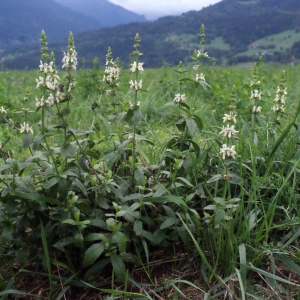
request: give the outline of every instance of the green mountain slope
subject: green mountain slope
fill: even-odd
[[[42,29],[48,32],[49,41],[59,40],[67,37],[70,31],[77,33],[102,27],[101,22],[94,19],[69,9],[51,0],[0,0],[0,51],[19,46],[28,44],[39,41],[40,33]]]
[[[54,0],[58,3],[74,10],[81,13],[94,18],[103,24],[103,26],[107,27],[130,23],[135,22],[146,22],[146,17],[142,16],[128,10],[118,5],[113,4],[107,0],[84,0],[86,1],[78,0]]]
[[[300,28],[300,0],[272,0],[250,1],[224,0],[216,4],[198,11],[192,11],[176,17],[165,17],[152,22],[130,24],[97,30],[75,35],[76,47],[80,57],[90,61],[96,56],[103,64],[109,45],[112,49],[114,57],[118,57],[126,64],[129,60],[129,53],[133,51],[133,40],[136,33],[141,35],[141,50],[144,54],[142,58],[146,67],[158,67],[166,63],[177,65],[180,60],[188,61],[194,49],[199,49],[199,39],[198,35],[201,24],[205,24],[206,30],[206,49],[210,55],[216,58],[217,62],[236,63],[256,59],[252,54],[245,54],[253,42],[288,30],[295,32]],[[39,56],[38,51],[33,48],[28,48],[22,55],[17,51],[10,53],[10,59],[5,58],[3,62],[5,66],[10,68],[19,67],[35,67]],[[291,55],[289,47],[281,52],[274,52],[272,56],[265,57],[268,59],[286,62]],[[60,55],[67,45],[67,40],[51,44],[50,48]]]

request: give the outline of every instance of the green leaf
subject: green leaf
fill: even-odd
[[[86,135],[87,135],[93,132],[94,131],[89,130],[89,131],[84,130],[80,130],[72,128],[73,127],[68,127],[68,131],[69,131],[74,134],[79,136]]]
[[[295,273],[300,276],[300,269],[299,265],[295,264],[292,260],[287,257],[285,256],[287,255],[279,254],[275,254],[274,256],[279,259],[285,264]]]
[[[119,231],[115,233],[112,238],[112,241],[117,243],[118,245],[119,250],[120,254],[122,254],[126,252],[126,244],[129,240],[126,235],[125,235],[121,232]]]
[[[65,220],[61,223],[66,224],[68,224],[76,226],[77,224],[77,222],[76,221],[71,219],[66,219],[68,220]]]
[[[86,156],[87,155],[97,160],[101,159],[100,158],[100,153],[97,151],[91,150],[87,150],[86,152]]]
[[[33,139],[33,143],[32,148],[34,151],[38,150],[41,143],[41,142],[45,136],[44,134],[40,133]]]
[[[272,279],[285,283],[299,287],[300,287],[300,285],[299,285],[295,283],[285,279],[278,276],[265,271],[257,268],[255,267],[250,266],[246,265],[243,265],[244,267],[249,269],[260,274]]]
[[[221,222],[224,218],[226,214],[224,210],[225,209],[218,209],[215,211],[214,220],[214,224],[217,225],[221,223]]]
[[[41,229],[41,231],[42,243],[45,255],[46,265],[48,273],[48,278],[50,282],[50,292],[52,288],[51,265],[49,251],[47,241],[46,232],[43,225],[42,221],[40,221]]]
[[[23,144],[23,148],[25,149],[29,147],[31,143],[32,134],[30,133],[23,133],[22,138]]]
[[[84,155],[80,157],[78,161],[78,164],[80,167],[84,172],[88,172],[89,171],[89,167],[87,163],[86,157]]]
[[[142,233],[143,229],[143,225],[141,221],[139,220],[135,220],[134,223],[134,230],[137,236],[140,236]]]
[[[73,243],[74,242],[74,238],[72,237],[68,237],[64,238],[59,241],[53,245],[55,248],[59,249],[63,249],[64,246],[65,248],[65,246]]]
[[[194,136],[195,132],[196,134],[197,129],[197,125],[194,119],[190,118],[189,118],[185,120],[188,130],[191,136]]]
[[[211,183],[217,181],[221,179],[225,179],[224,178],[221,174],[215,174],[217,175],[213,175],[207,182],[207,183]]]
[[[63,203],[58,200],[54,199],[44,196],[37,194],[32,193],[28,193],[14,192],[14,196],[15,195],[24,199],[33,200],[38,202],[42,202],[47,203],[54,205],[57,205],[61,207],[63,206]]]
[[[49,180],[44,183],[44,189],[48,189],[52,187],[57,184],[60,180],[60,177],[56,176],[57,177],[53,177]]]
[[[84,185],[76,178],[74,178],[73,181],[73,185],[77,186],[82,192],[86,197],[87,195],[87,191]]]
[[[152,197],[146,198],[144,199],[144,203],[152,202],[161,203],[166,203],[170,202],[186,208],[188,208],[186,204],[181,197],[177,197],[172,195],[168,195],[166,196],[156,197]]]
[[[64,159],[66,159],[68,157],[73,157],[76,152],[76,147],[74,145],[70,144],[66,144],[62,146],[61,145],[60,152],[61,154]]]
[[[168,218],[161,224],[160,229],[165,229],[174,225],[175,223],[176,225],[179,221],[179,219],[177,218],[170,218],[172,217]]]
[[[121,282],[125,284],[127,276],[126,267],[120,255],[114,254],[110,257],[113,268],[114,271],[118,279],[120,279]]]
[[[246,266],[246,250],[245,245],[244,243],[239,245],[239,250],[240,266],[240,273],[243,285],[245,286],[246,284],[246,270],[244,266],[245,264]]]
[[[183,182],[187,185],[191,187],[194,187],[188,180],[182,177],[177,177],[176,180],[179,180]]]
[[[124,118],[125,121],[127,122],[131,120],[134,114],[134,110],[130,108],[127,112]]]
[[[18,295],[31,296],[37,299],[38,297],[38,296],[33,294],[22,292],[18,290],[10,289],[11,290],[7,290],[0,292],[0,296],[10,295],[11,294]]]
[[[88,248],[85,252],[84,257],[83,264],[82,262],[83,267],[86,267],[93,264],[99,257],[103,252],[105,250],[105,246],[104,243],[100,242],[102,243],[97,243]]]
[[[110,135],[111,133],[112,135],[112,131],[110,127],[108,122],[107,121],[101,113],[97,112],[97,114],[100,118],[104,124]]]

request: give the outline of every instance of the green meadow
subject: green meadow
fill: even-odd
[[[124,67],[113,55],[115,49],[108,49],[105,66],[99,66],[95,59],[93,69],[77,68],[76,42],[71,35],[61,63],[61,57],[55,59],[47,48],[46,37],[42,33],[42,56],[37,58],[37,71],[0,70],[0,105],[1,109],[0,154],[0,259],[2,266],[0,274],[0,299],[117,299],[299,299],[300,285],[299,249],[300,223],[300,187],[299,66],[266,64],[261,60],[251,66],[219,67],[211,62],[204,49],[204,32],[202,27],[200,44],[203,50],[195,52],[187,66],[178,61],[178,67],[147,68],[139,51],[141,41],[137,34],[134,39],[130,65]],[[182,42],[195,43],[191,37],[177,37]],[[216,38],[211,44],[224,46],[222,40]]]

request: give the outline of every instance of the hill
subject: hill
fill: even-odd
[[[0,51],[10,49],[14,47],[27,45],[39,41],[40,33],[42,29],[48,32],[48,37],[49,41],[59,40],[67,37],[70,31],[77,33],[102,27],[101,22],[65,7],[51,0],[0,0]]]
[[[113,26],[135,22],[146,22],[146,17],[142,16],[128,10],[118,5],[113,4],[107,0],[84,0],[86,1],[78,0],[54,0],[58,3],[95,19],[102,23],[104,27],[108,27]]]
[[[199,49],[199,39],[198,35],[201,24],[205,24],[206,30],[206,50],[212,56],[216,58],[217,63],[237,63],[257,59],[257,54],[262,54],[259,50],[253,53],[246,53],[256,41],[288,31],[293,35],[294,40],[290,48],[277,49],[274,40],[269,40],[267,47],[271,55],[265,55],[266,60],[285,62],[289,60],[292,54],[292,49],[300,49],[294,45],[299,40],[296,35],[300,27],[300,0],[266,0],[248,1],[224,0],[199,11],[191,11],[180,16],[164,17],[152,22],[136,23],[96,30],[87,33],[75,35],[76,48],[80,56],[89,61],[98,56],[102,65],[104,62],[108,46],[112,48],[114,57],[118,57],[126,64],[129,60],[129,55],[133,50],[133,40],[136,33],[140,33],[142,50],[144,54],[143,59],[147,67],[159,67],[166,63],[176,66],[180,60],[188,61],[194,49]],[[36,67],[36,62],[39,56],[38,50],[32,47],[22,51],[10,52],[3,62],[6,67],[13,68]],[[67,45],[67,40],[51,44],[50,48],[60,55]]]

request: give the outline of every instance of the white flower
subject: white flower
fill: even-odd
[[[52,93],[51,93],[45,102],[51,106],[54,105],[55,101],[55,99]]]
[[[57,89],[58,85],[59,85],[60,79],[58,75],[56,74],[52,74],[54,75],[48,75],[46,79],[46,85],[48,89],[53,90]]]
[[[76,82],[71,82],[70,84],[69,82],[68,91],[69,92],[71,92],[71,90],[74,86],[75,88]]]
[[[135,79],[135,81],[131,80],[129,81],[130,87],[130,89],[134,89],[137,90],[142,89],[142,81],[141,79],[138,83]]]
[[[127,139],[129,140],[133,139],[133,135],[132,134],[128,134]]]
[[[40,63],[39,67],[41,72],[47,73],[48,71],[48,64],[47,63],[43,63],[40,59]]]
[[[284,113],[285,109],[285,106],[283,105],[279,106],[278,104],[274,106],[270,109],[275,113],[277,112],[281,112]]]
[[[34,98],[36,99],[36,107],[43,107],[45,105],[44,96],[41,96],[43,97],[39,100],[38,98]]]
[[[250,86],[259,86],[261,84],[259,80],[255,81],[251,81]]]
[[[112,60],[111,60],[108,67],[107,65],[105,69],[105,74],[103,78],[103,81],[109,84],[113,83],[113,82],[118,80],[120,75],[120,68],[118,68],[117,63]],[[116,83],[114,84],[118,86],[119,83]]]
[[[236,158],[237,152],[235,150],[235,145],[231,146],[227,146],[227,144],[223,144],[221,148],[220,149],[220,154],[222,154],[222,158],[225,159],[227,157],[232,157],[234,159]]]
[[[33,131],[31,126],[28,125],[30,124],[23,122],[25,123],[21,124],[20,133],[27,132],[25,133],[29,133],[29,132],[33,134]]]
[[[139,61],[138,65],[135,60],[131,65],[130,71],[132,72],[136,72],[137,69],[138,71],[142,72],[144,71],[143,66],[144,63],[140,63]]]
[[[282,95],[280,100],[282,104],[285,104],[286,100],[285,95]]]
[[[68,52],[69,53],[65,53],[64,51],[64,56],[62,60],[63,63],[62,68],[69,68],[75,70],[78,63],[77,60],[77,53],[74,48],[70,48]]]
[[[205,76],[202,72],[199,76],[199,74],[196,74],[196,81],[201,81],[205,82]]]
[[[209,57],[206,51],[205,53],[201,50],[197,50],[197,57],[201,57],[199,58],[205,57]]]
[[[232,122],[236,123],[236,119],[237,115],[235,114],[233,114],[235,113],[231,111],[229,115],[228,114],[224,114],[223,120],[224,124],[226,122],[234,121]]]
[[[45,73],[45,74],[49,73],[53,73],[53,62],[50,62],[48,66],[48,63],[43,63],[40,59],[40,66],[39,64],[40,71]]]
[[[39,77],[38,79],[35,79],[37,83],[36,88],[38,88],[43,85],[44,85],[44,78],[40,76]]]
[[[252,111],[252,113],[261,113],[262,109],[262,107],[260,106],[253,106]]]
[[[199,67],[199,65],[195,64],[194,64],[192,68],[196,71]]]
[[[61,100],[63,100],[64,96],[64,93],[62,93],[59,91],[57,91],[55,95],[55,99],[58,104]]]
[[[261,94],[258,90],[254,90],[254,93],[252,90],[251,93],[250,99],[256,99],[261,100]]]
[[[237,133],[239,132],[235,130],[235,126],[234,125],[230,126],[228,123],[226,127],[224,125],[220,133],[218,133],[224,136],[224,137],[228,136],[228,138],[230,138]]]
[[[3,107],[3,105],[0,110],[0,114],[7,114],[7,109],[6,111]]]
[[[279,94],[276,94],[274,100],[276,102],[277,102],[281,99],[280,98]]]
[[[174,100],[173,101],[178,103],[182,102],[186,102],[186,95],[184,94],[175,94]]]

